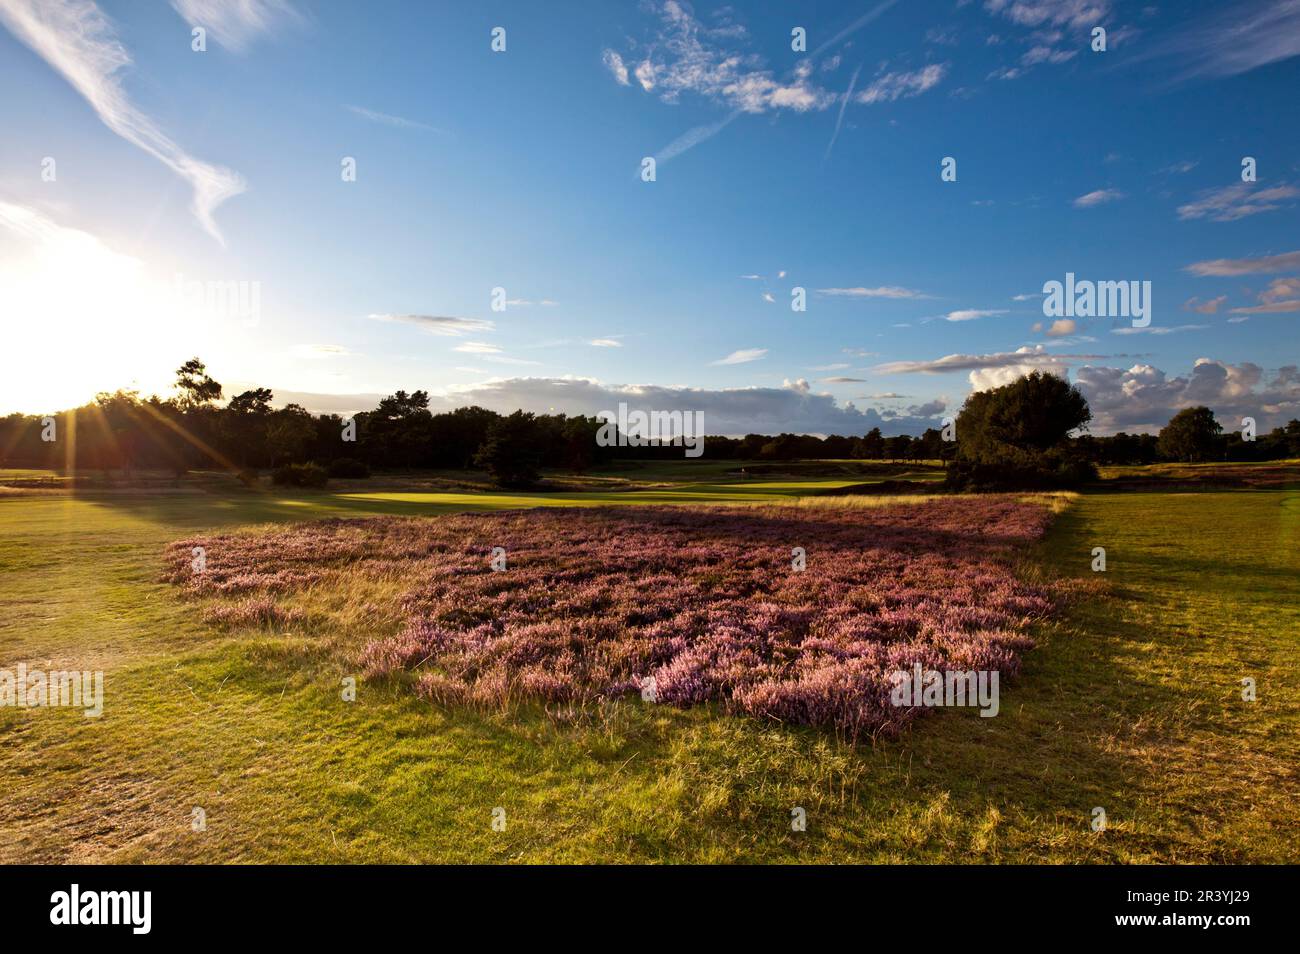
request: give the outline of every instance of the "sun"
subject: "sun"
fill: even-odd
[[[167,390],[175,364],[201,348],[219,329],[207,327],[173,281],[159,276],[141,259],[115,251],[91,233],[58,225],[33,210],[0,202],[0,238],[0,315],[3,319],[0,350],[0,412],[45,413],[80,405],[99,392],[134,386],[147,393]]]

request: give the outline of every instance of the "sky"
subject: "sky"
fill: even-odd
[[[1300,122],[1300,1],[942,0],[708,4],[682,1],[434,4],[393,2],[0,0],[0,413],[59,411],[120,387],[166,395],[182,361],[198,354],[230,395],[258,385],[314,411],[352,413],[399,389],[428,391],[435,411],[463,405],[587,414],[629,406],[703,412],[707,433],[918,433],[957,413],[966,396],[1038,368],[1069,377],[1090,400],[1093,434],[1158,430],[1178,408],[1206,403],[1230,430],[1251,415],[1262,431],[1300,415]],[[1071,273],[1077,282],[1135,282],[1150,295],[1148,314],[1045,314],[1045,290]]]

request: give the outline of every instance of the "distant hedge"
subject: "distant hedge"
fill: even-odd
[[[280,486],[315,488],[324,487],[327,483],[329,476],[328,472],[322,467],[314,463],[290,464],[279,467],[274,470],[272,476],[273,483]]]

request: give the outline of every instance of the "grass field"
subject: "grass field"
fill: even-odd
[[[824,730],[782,727],[703,708],[682,710],[630,701],[595,707],[558,719],[526,703],[500,712],[438,708],[384,683],[360,682],[355,703],[339,696],[366,607],[392,595],[366,579],[306,594],[310,623],[287,631],[217,628],[202,622],[202,607],[159,580],[164,546],[193,532],[330,516],[403,515],[574,504],[755,503],[786,500],[862,477],[735,481],[720,472],[703,483],[673,483],[674,474],[643,475],[670,485],[635,490],[511,495],[379,490],[294,496],[240,492],[0,497],[0,665],[105,670],[106,713],[96,720],[69,709],[0,709],[0,861],[354,862],[829,861],[854,862],[1295,862],[1300,859],[1300,741],[1300,492],[1096,493],[1076,497],[1025,560],[1023,573],[1079,578],[1066,614],[1039,627],[1019,678],[1004,689],[997,719],[958,709],[929,714],[898,740],[849,747]],[[1107,573],[1089,571],[1095,545],[1107,548]],[[1257,680],[1258,701],[1241,701],[1241,678]],[[806,810],[807,831],[791,831],[791,809]],[[1105,808],[1109,827],[1091,831],[1092,808]],[[505,808],[506,830],[492,830],[492,810]],[[191,830],[195,807],[206,812],[206,831]]]

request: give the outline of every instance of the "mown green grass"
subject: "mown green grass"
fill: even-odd
[[[365,607],[394,595],[375,584],[305,594],[312,622],[286,631],[217,631],[201,622],[201,608],[157,581],[162,545],[193,530],[329,516],[575,503],[558,495],[314,495],[298,497],[250,494],[13,498],[0,502],[0,663],[106,670],[105,715],[91,720],[74,711],[0,709],[0,859],[7,861],[562,861],[971,861],[1296,861],[1300,797],[1297,715],[1300,711],[1300,494],[1261,492],[1087,495],[1075,499],[1025,569],[1083,579],[1067,615],[1040,628],[1020,679],[1003,687],[1000,716],[984,720],[971,710],[934,713],[899,741],[852,749],[823,732],[770,725],[702,709],[686,712],[632,701],[577,713],[444,711],[415,700],[398,685],[361,683],[355,703],[339,696],[361,628],[397,624]],[[708,503],[806,492],[803,481],[741,491],[682,487],[682,497]],[[589,495],[588,503],[658,503],[657,493]],[[1106,808],[1110,827],[1099,834],[1088,826],[1094,806]],[[1107,573],[1089,572],[1093,546],[1107,548]],[[1243,676],[1257,679],[1258,702],[1240,700]],[[790,830],[795,806],[807,811],[807,832]],[[207,812],[207,831],[190,830],[195,806]],[[506,809],[506,831],[492,831],[492,808]]]

